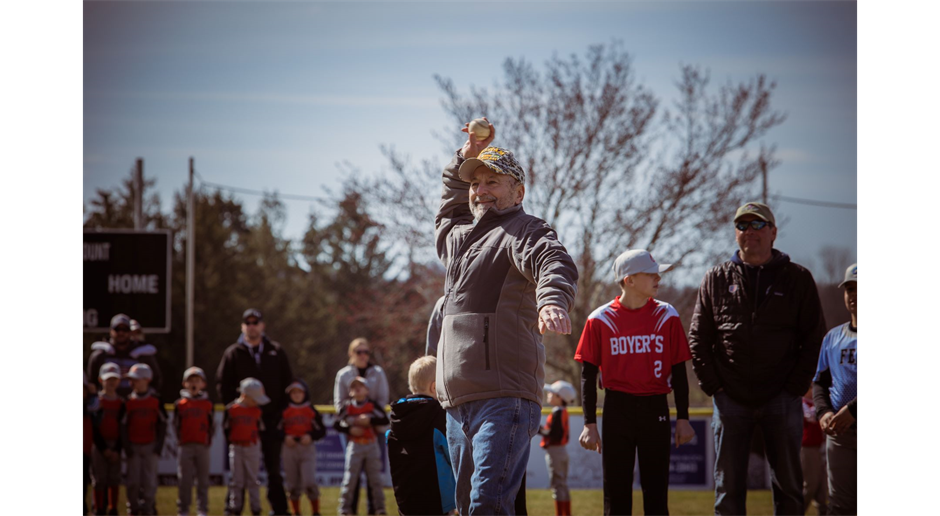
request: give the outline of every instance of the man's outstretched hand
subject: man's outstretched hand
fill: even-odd
[[[543,334],[547,331],[552,331],[561,334],[571,334],[571,323],[567,311],[555,305],[547,305],[540,309],[538,323],[540,333]]]

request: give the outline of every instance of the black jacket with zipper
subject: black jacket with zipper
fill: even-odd
[[[689,337],[693,366],[701,387],[711,397],[721,388],[735,401],[752,406],[764,403],[784,390],[795,396],[802,396],[807,390],[814,373],[826,327],[814,279],[807,269],[790,261],[789,255],[773,249],[771,262],[748,271],[736,252],[732,259],[709,270],[702,281],[690,327]],[[769,274],[773,281],[765,281]],[[757,299],[763,299],[758,307]]]
[[[216,387],[223,404],[227,405],[239,397],[238,388],[242,379],[250,377],[258,379],[264,386],[265,393],[271,400],[268,404],[261,406],[263,419],[269,428],[276,428],[282,414],[288,403],[288,397],[284,390],[294,379],[286,353],[277,342],[271,340],[266,336],[262,337],[263,344],[260,365],[257,363],[244,342],[244,335],[241,335],[236,343],[228,347],[224,352],[216,373]]]

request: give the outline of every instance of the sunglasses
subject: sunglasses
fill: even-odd
[[[248,320],[244,321],[244,324],[249,326],[261,324],[261,321],[256,319],[254,320]]]
[[[744,232],[749,228],[756,230],[760,230],[767,226],[771,224],[767,221],[759,220],[754,220],[747,222],[738,222],[734,224],[737,230]]]
[[[118,332],[128,332],[130,331],[129,327],[124,326],[120,326],[112,329],[115,331]]]
[[[357,350],[354,352],[358,355],[370,355],[370,351],[368,350]]]

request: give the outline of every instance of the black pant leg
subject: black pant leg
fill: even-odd
[[[268,475],[267,496],[269,502],[272,510],[276,515],[284,515],[288,514],[288,506],[281,473],[281,448],[282,442],[276,430],[267,430],[261,433],[262,455],[264,465]]]
[[[526,473],[523,476],[521,485],[514,502],[515,512],[516,516],[527,516],[526,495]]]
[[[635,408],[629,395],[616,391],[606,390],[601,433],[603,476],[604,516],[617,515],[632,515],[633,474],[636,447],[635,416]]]
[[[361,484],[362,473],[355,479],[355,486],[352,493],[351,505],[353,514],[358,514],[358,507]]]
[[[88,513],[87,496],[88,488],[90,481],[90,470],[91,456],[88,454],[84,454],[83,467],[84,465],[84,480],[83,503],[83,515],[87,515]]]
[[[668,515],[668,494],[671,427],[668,403],[665,395],[646,396],[641,401],[643,408],[638,415],[637,423],[640,430],[637,441],[637,447],[641,486],[643,494],[644,515]]]

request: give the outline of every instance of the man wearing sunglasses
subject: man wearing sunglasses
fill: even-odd
[[[802,429],[802,396],[808,389],[814,373],[825,328],[822,311],[814,279],[807,269],[790,261],[789,255],[772,248],[777,232],[774,215],[766,204],[750,202],[738,208],[734,218],[734,230],[739,248],[730,259],[707,272],[700,287],[690,327],[689,338],[694,370],[705,393],[713,397],[713,424],[715,440],[715,514],[746,514],[748,460],[754,428],[760,427],[768,460],[773,472],[773,494],[775,514],[803,514],[802,475],[800,460]]]
[[[137,363],[147,364],[153,372],[151,386],[159,392],[162,380],[162,376],[156,360],[156,349],[153,345],[133,340],[131,330],[133,320],[125,314],[121,313],[112,317],[110,327],[110,337],[108,341],[95,342],[91,347],[92,351],[88,361],[87,374],[89,378],[95,379],[95,384],[99,389],[101,385],[97,383],[101,366],[107,363],[116,363],[121,369],[122,378],[117,391],[118,395],[125,397],[133,390],[130,381],[126,376],[131,367]]]
[[[278,427],[289,398],[284,390],[294,379],[287,355],[280,345],[265,335],[265,325],[260,311],[252,307],[243,312],[240,336],[237,341],[226,349],[218,367],[216,375],[216,387],[223,404],[227,405],[239,397],[238,386],[244,378],[252,377],[262,381],[265,393],[272,400],[262,407],[262,421],[265,427],[260,436],[261,448],[265,469],[268,473],[268,498],[273,514],[280,515],[288,514],[287,498],[284,490],[280,464],[281,442],[278,433]]]

